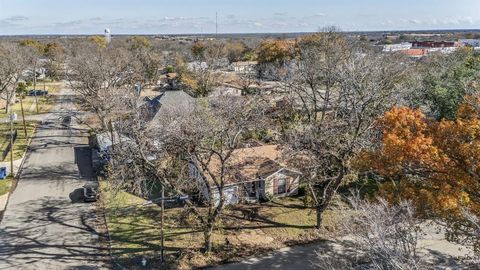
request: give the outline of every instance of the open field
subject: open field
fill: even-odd
[[[182,207],[165,210],[165,250],[169,263],[175,262],[175,267],[182,269],[189,269],[193,267],[201,267],[211,264],[218,264],[268,252],[285,246],[306,243],[322,239],[318,236],[324,232],[313,229],[315,224],[315,212],[303,206],[302,198],[284,198],[267,203],[247,205],[238,205],[227,207],[213,235],[214,251],[208,256],[201,255],[199,251],[203,242],[203,234],[199,227],[195,228],[195,218],[186,214]],[[113,252],[121,264],[125,265],[130,269],[137,267],[142,258],[146,258],[151,263],[157,265],[160,257],[161,244],[160,231],[160,207],[156,205],[142,206],[145,200],[125,192],[119,192],[115,195],[112,191],[108,189],[107,184],[102,183],[102,198],[105,204],[108,227],[112,240],[112,246]],[[333,213],[328,211],[325,215],[325,227],[334,226],[336,221]]]

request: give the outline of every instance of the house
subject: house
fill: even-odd
[[[229,69],[237,73],[254,73],[255,71],[255,69],[258,63],[257,61],[241,61],[237,62],[233,62],[230,66]]]
[[[128,143],[131,139],[123,135],[122,135],[115,131],[112,132],[106,132],[95,134],[92,138],[91,145],[97,152],[99,157],[105,162],[109,160],[112,154],[112,148],[123,143]]]
[[[169,90],[161,92],[158,96],[152,97],[144,97],[138,109],[140,111],[143,118],[145,122],[149,122],[149,125],[156,125],[163,115],[173,112],[188,112],[194,108],[195,100],[192,96],[181,90]]]
[[[192,62],[187,63],[187,69],[190,71],[195,71],[204,70],[208,68],[208,66],[207,62],[194,61]]]
[[[152,120],[159,110],[161,106],[161,102],[160,101],[164,94],[165,93],[161,93],[161,94],[155,97],[144,97],[141,103],[140,104],[138,109],[143,116],[145,121],[149,121]]]
[[[233,87],[225,86],[218,86],[220,87],[215,87],[213,90],[209,95],[211,97],[217,97],[224,96],[237,97],[242,96],[242,89],[237,88]]]
[[[297,195],[301,173],[285,164],[281,162],[281,151],[277,145],[265,145],[261,146],[238,149],[233,152],[226,165],[225,186],[223,190],[225,200],[225,204],[236,204],[242,201],[254,202],[264,199]],[[212,178],[203,179],[202,174],[198,172],[197,167],[193,162],[190,166],[190,176],[197,181],[201,196],[207,198],[211,195],[218,200],[219,196],[219,190],[213,183]],[[220,162],[214,159],[209,164],[209,170],[218,172],[220,169]],[[207,187],[206,181],[211,185],[210,191]]]

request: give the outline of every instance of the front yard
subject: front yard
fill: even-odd
[[[13,159],[16,160],[21,158],[25,152],[28,146],[28,141],[32,136],[36,128],[37,122],[33,121],[26,121],[27,136],[25,136],[24,128],[23,127],[23,123],[20,118],[20,120],[16,121],[13,128],[17,130],[17,138],[14,143],[13,150]],[[0,124],[0,153],[2,153],[7,146],[9,142],[10,130],[10,124],[5,122]],[[7,155],[4,161],[10,161],[10,154]]]
[[[196,223],[194,217],[186,215],[183,208],[166,209],[165,214],[165,247],[168,260],[171,268],[187,269],[239,260],[246,257],[263,253],[289,245],[305,243],[321,239],[320,235],[324,234],[314,228],[316,218],[315,212],[303,206],[302,198],[285,198],[262,204],[238,205],[229,207],[225,210],[221,220],[218,225],[213,237],[215,251],[206,257],[199,252],[203,242],[203,235],[201,230],[191,225]],[[156,205],[142,205],[146,200],[124,192],[114,193],[102,182],[102,199],[104,203],[108,227],[112,240],[112,249],[115,256],[121,264],[130,269],[140,268],[141,259],[146,258],[150,268],[159,267],[160,247],[160,207]],[[336,220],[332,212],[326,212],[325,217],[326,227],[335,225]]]
[[[0,180],[0,196],[7,194],[10,190],[12,183],[12,178],[10,177],[7,178],[3,180]],[[0,210],[1,212],[1,208]]]

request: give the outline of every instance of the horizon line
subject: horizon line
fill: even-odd
[[[206,35],[210,36],[221,35],[258,35],[265,34],[263,35],[272,34],[305,34],[318,33],[322,31],[297,31],[299,32],[290,31],[288,32],[222,32],[216,33],[212,32],[206,33],[135,33],[126,33],[110,34],[113,36],[126,36],[130,35],[135,36],[197,36]],[[444,32],[453,31],[458,32],[465,31],[472,32],[479,31],[480,33],[480,28],[457,28],[455,29],[426,29],[404,30],[400,29],[380,30],[346,30],[344,31],[340,30],[340,32],[347,33],[371,33],[394,32],[439,32]],[[43,33],[41,34],[0,34],[0,37],[9,37],[32,36],[92,36],[103,35],[103,33],[95,33],[97,34],[89,33]]]

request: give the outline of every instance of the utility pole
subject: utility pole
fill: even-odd
[[[162,183],[161,192],[161,258],[162,264],[164,261],[164,186]]]
[[[36,77],[37,77],[36,70],[37,64],[37,60],[35,60],[33,75],[34,77],[34,81],[33,88],[35,100],[36,108],[37,115],[39,113],[38,102],[36,86],[37,82]]]
[[[10,121],[10,174],[13,178],[14,176],[13,159],[13,142],[14,144],[13,135],[13,120],[14,122],[13,115],[13,111],[10,105],[10,111],[9,115]]]
[[[216,36],[218,36],[218,12],[216,12]]]

